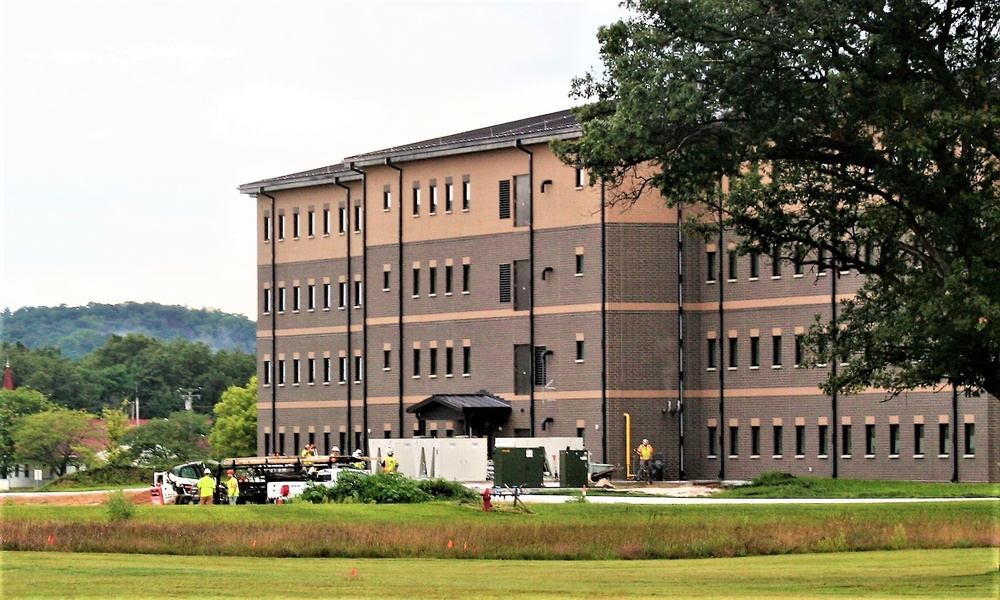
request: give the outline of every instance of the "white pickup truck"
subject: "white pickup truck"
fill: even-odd
[[[347,465],[339,465],[320,469],[306,480],[294,481],[273,481],[267,483],[267,502],[272,503],[281,503],[302,494],[308,485],[333,486],[341,473],[348,473],[369,474],[366,470]]]

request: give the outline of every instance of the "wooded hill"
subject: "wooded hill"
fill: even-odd
[[[91,303],[85,306],[24,307],[12,312],[6,308],[0,316],[0,342],[11,344],[19,343],[29,348],[58,348],[66,358],[79,359],[102,347],[112,335],[124,336],[133,332],[168,342],[179,338],[192,342],[202,342],[214,351],[228,350],[254,354],[256,346],[256,324],[245,316],[209,309],[193,309],[181,306],[170,306],[153,303],[128,302],[121,304],[103,304]]]

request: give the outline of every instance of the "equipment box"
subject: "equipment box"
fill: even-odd
[[[499,486],[511,486],[542,487],[544,467],[544,448],[509,448],[503,447],[494,449],[494,485]]]
[[[560,487],[574,487],[579,488],[588,484],[589,470],[588,452],[584,450],[563,450],[559,452],[559,473]]]

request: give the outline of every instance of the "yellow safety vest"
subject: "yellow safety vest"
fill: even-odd
[[[387,456],[384,460],[384,471],[387,473],[395,473],[398,469],[398,461],[392,456]]]
[[[234,498],[239,497],[239,488],[238,481],[235,477],[231,477],[227,482],[228,496]]]
[[[213,495],[215,486],[215,482],[213,478],[205,474],[198,482],[197,485],[200,497],[208,497]]]
[[[653,455],[653,447],[649,444],[644,444],[639,446],[638,451],[639,449],[640,458],[643,460],[650,460]]]

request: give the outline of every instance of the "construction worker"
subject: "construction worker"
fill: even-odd
[[[216,484],[215,480],[211,476],[211,470],[205,467],[203,477],[198,480],[197,485],[199,492],[199,503],[203,505],[214,504],[214,495]]]
[[[352,453],[352,458],[357,460],[351,464],[354,467],[363,470],[365,466],[363,459],[363,455],[361,449],[359,448]]]
[[[398,460],[393,455],[393,451],[391,448],[386,451],[386,456],[381,463],[383,472],[391,474],[395,474],[398,470]]]
[[[226,483],[228,501],[230,505],[236,505],[239,497],[239,482],[235,477],[235,473],[233,469],[230,469],[226,472],[229,477]]]
[[[635,450],[640,459],[640,467],[637,473],[637,479],[644,478],[647,482],[651,484],[652,478],[651,464],[654,452],[653,446],[649,443],[648,439],[643,439],[642,443]]]

